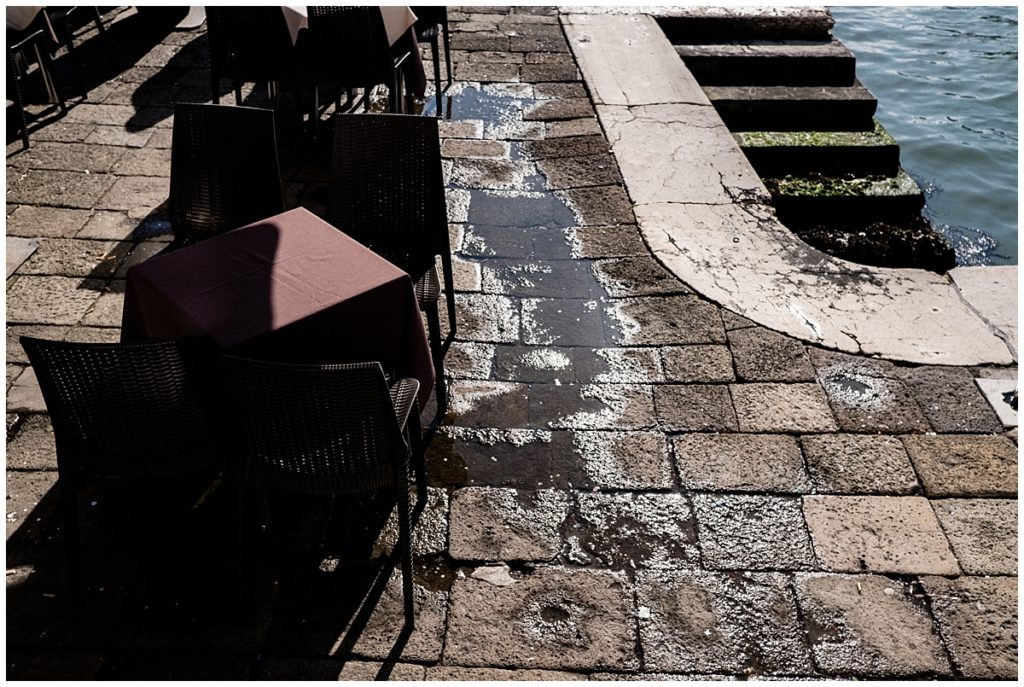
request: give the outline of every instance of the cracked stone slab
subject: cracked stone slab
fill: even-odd
[[[754,383],[729,385],[740,431],[749,432],[835,432],[838,428],[821,387],[816,384],[800,383],[792,384]]]
[[[1017,539],[1018,526],[1017,501],[1005,499],[947,499],[933,501],[932,506],[965,573],[972,575],[1017,575],[1018,570]]]
[[[949,497],[964,496],[987,497],[1015,497],[1017,493],[1017,447],[1004,436],[945,435],[941,436],[905,436],[903,441],[929,497]]]
[[[738,377],[744,381],[779,382],[806,382],[815,380],[815,372],[802,343],[794,339],[761,327],[751,327],[732,330],[727,334]]]
[[[628,257],[606,260],[594,261],[593,268],[596,278],[605,288],[609,295],[615,298],[650,295],[667,294],[690,293],[689,289],[672,274],[650,257]]]
[[[950,669],[937,634],[923,602],[902,582],[875,575],[806,574],[796,576],[796,595],[808,628],[814,660],[820,670],[829,675],[850,675],[870,677],[905,677],[925,675],[948,676]]]
[[[801,441],[809,472],[815,488],[818,492],[857,494],[893,494],[908,495],[920,492],[916,474],[905,449],[898,437],[839,434],[802,437]]]
[[[1017,679],[1018,673],[1017,577],[990,578],[964,577],[953,580],[937,577],[924,577],[922,583],[931,602],[932,610],[938,621],[939,630],[954,661],[964,677],[982,679]]]
[[[573,563],[597,565],[618,570],[639,569],[667,569],[690,568],[699,565],[700,555],[697,545],[696,525],[690,505],[685,496],[678,494],[617,494],[579,493],[571,527],[565,531],[569,547],[567,556]]]
[[[635,670],[640,666],[635,652],[636,636],[632,592],[624,575],[619,573],[556,568],[539,568],[510,586],[500,587],[472,578],[457,580],[452,591],[452,601],[445,652],[446,661],[466,666],[568,670]]]
[[[637,591],[641,611],[640,632],[647,670],[656,672],[739,673],[754,677],[767,674],[800,675],[814,674],[788,576],[775,573],[756,573],[728,574],[700,571],[644,571],[638,574]]]
[[[809,483],[799,446],[793,437],[777,435],[688,434],[673,439],[673,447],[682,488],[704,491],[745,491],[803,493],[809,490]]]
[[[457,490],[452,497],[449,553],[455,560],[484,561],[539,561],[550,560],[557,556],[561,548],[560,526],[569,514],[570,500],[568,493],[554,490],[523,491],[512,489],[480,488],[471,487]]]
[[[712,569],[737,570],[806,570],[815,568],[814,556],[798,498],[752,495],[697,494],[692,497],[699,528],[699,538],[705,566]]]
[[[995,412],[1005,429],[1016,428],[1018,424],[1018,411],[1011,406],[1009,401],[1018,389],[1017,379],[977,378],[975,382],[981,392]]]
[[[633,200],[639,206],[661,203],[702,204],[727,204],[741,199],[768,202],[768,192],[714,109],[709,106],[678,104],[661,104],[629,107],[598,106],[598,113]]]
[[[1007,266],[957,267],[948,273],[966,302],[973,309],[1005,340],[1016,359],[1019,351],[1017,336],[1017,296],[1018,292],[1017,265]]]
[[[852,496],[808,496],[803,499],[804,514],[814,542],[816,552],[826,568],[840,572],[873,572],[907,574],[932,574],[957,575],[960,569],[939,523],[927,500],[921,497]]]
[[[673,487],[673,473],[666,439],[664,433],[647,431],[620,432],[598,431],[579,431],[573,433],[573,446],[582,458],[584,470],[594,485],[600,488],[665,490]]]
[[[652,16],[641,14],[622,16],[605,16],[589,14],[562,14],[561,19],[568,41],[596,103],[601,104],[629,106],[655,103],[676,102],[711,105],[695,81],[681,81],[677,76],[679,57]],[[636,69],[636,65],[643,65],[643,69]]]
[[[612,302],[607,307],[609,319],[617,326],[612,334],[614,342],[620,345],[722,344],[727,340],[718,309],[713,305],[695,297],[685,296],[652,296],[630,298]]]

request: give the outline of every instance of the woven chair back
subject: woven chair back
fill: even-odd
[[[280,7],[274,6],[206,6],[206,12],[211,65],[214,74],[222,78],[233,78],[245,82],[266,82],[278,80],[286,74],[292,57],[293,49],[286,21]]]
[[[365,87],[381,84],[391,84],[394,71],[394,59],[381,13],[377,6],[308,6],[307,11],[309,24],[310,66],[316,79],[350,87]]]
[[[38,380],[53,425],[61,470],[67,467],[102,474],[143,475],[169,475],[221,464],[217,452],[215,419],[210,410],[213,405],[202,365],[179,339],[137,343],[71,343],[22,337],[21,341]]]
[[[408,470],[408,455],[381,366],[376,362],[347,364],[305,365],[267,362],[226,356],[224,360],[239,427],[243,433],[249,469],[254,476],[268,484],[303,493],[320,494],[355,493],[395,485],[397,470]]]
[[[347,114],[336,116],[328,216],[333,225],[410,274],[414,282],[434,265],[434,256],[448,251],[447,215],[437,122],[436,118],[397,114]]]
[[[175,107],[172,147],[170,194],[170,213],[176,241],[193,242],[281,213],[284,209],[277,152],[273,110],[223,105],[178,103]]]

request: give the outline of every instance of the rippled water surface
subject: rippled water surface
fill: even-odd
[[[858,79],[879,99],[878,118],[900,144],[902,164],[927,193],[926,215],[954,242],[960,264],[1017,264],[1018,30],[1017,7],[830,7],[836,22],[832,32],[856,54]]]

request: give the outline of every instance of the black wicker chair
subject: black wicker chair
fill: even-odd
[[[308,6],[309,69],[313,82],[313,126],[316,135],[320,116],[319,87],[320,83],[330,83],[339,94],[341,89],[364,88],[364,107],[368,107],[370,93],[374,86],[384,84],[389,90],[389,111],[395,113],[402,111],[403,91],[402,63],[409,58],[409,52],[393,55],[380,9],[374,6]]]
[[[213,103],[220,103],[220,81],[225,78],[231,78],[236,104],[242,104],[241,85],[248,82],[267,83],[271,98],[275,99],[278,93],[277,83],[289,76],[293,68],[292,59],[294,52],[287,25],[280,7],[274,6],[249,6],[245,7],[207,6],[206,13],[211,62],[210,66]]]
[[[411,536],[412,520],[425,503],[426,485],[416,398],[420,383],[414,379],[400,379],[389,389],[380,363],[307,365],[267,362],[228,356],[223,357],[244,447],[247,476],[262,484],[306,494],[341,495],[391,488],[396,490],[400,553],[407,627],[414,625]],[[410,466],[416,471],[416,514],[410,511],[409,486]],[[241,550],[244,537],[244,517],[240,517],[237,547]],[[240,573],[245,568],[239,560]]]
[[[61,45],[66,48],[68,56],[74,63],[74,67],[81,92],[84,97],[88,97],[88,89],[83,74],[83,62],[76,50],[73,22],[80,13],[87,13],[97,29],[98,39],[103,41],[108,60],[112,66],[116,64],[106,33],[105,25],[98,7],[74,6],[54,6],[45,8],[49,20]]]
[[[206,383],[206,357],[184,340],[161,340],[138,343],[72,343],[20,337],[39,383],[54,431],[72,601],[77,605],[82,599],[82,569],[78,528],[77,481],[80,474],[135,476],[165,476],[223,467],[215,419],[211,411],[216,403]]]
[[[451,254],[437,120],[431,117],[389,114],[349,114],[336,116],[328,214],[328,221],[347,234],[408,273],[412,279],[420,307],[427,316],[428,334],[436,375],[437,414],[431,424],[432,431],[447,413],[447,387],[444,374],[443,359],[456,333]],[[438,304],[441,287],[436,269],[435,255],[441,258],[448,317],[448,333],[442,341]]]
[[[13,89],[12,98],[19,128],[19,132],[25,149],[29,148],[28,126],[25,114],[22,81],[28,68],[29,60],[27,54],[30,49],[37,64],[39,73],[49,98],[56,103],[62,116],[68,112],[60,83],[57,78],[50,52],[50,40],[47,30],[38,27],[45,26],[45,13],[41,12],[39,16],[28,29],[23,31],[7,30],[7,49],[9,87]]]
[[[172,145],[169,213],[177,247],[234,229],[284,211],[273,111],[265,109],[223,105],[178,103],[175,108]]]
[[[442,117],[442,96],[438,39],[440,34],[443,38],[447,73],[447,83],[446,90],[452,83],[453,79],[450,52],[450,39],[448,19],[446,6],[415,6],[414,11],[417,17],[414,27],[418,43],[428,42],[431,46],[434,75],[436,110],[436,117]]]

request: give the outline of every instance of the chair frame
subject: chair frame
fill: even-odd
[[[453,83],[452,65],[450,53],[450,38],[447,6],[417,6],[415,10],[417,14],[423,13],[426,17],[426,21],[435,20],[432,24],[422,25],[417,32],[417,38],[419,42],[427,41],[431,46],[432,57],[434,72],[436,115],[439,119],[443,117],[442,104],[442,93],[447,91]],[[443,38],[446,64],[447,82],[445,88],[441,90],[438,37],[438,25]],[[418,19],[417,24],[421,24]]]
[[[294,50],[284,17],[279,7],[267,6],[237,7],[227,6],[208,6],[206,14],[210,47],[210,65],[212,102],[218,105],[220,101],[220,80],[231,78],[236,105],[242,105],[241,84],[249,82],[266,82],[271,100],[276,101],[279,93],[278,82],[291,73],[293,68],[292,57]],[[270,64],[251,65],[252,56],[244,51],[255,51],[260,48],[238,38],[246,31],[257,31],[261,33],[252,41],[257,44],[261,40],[268,43],[269,58],[265,53],[259,56]],[[233,58],[241,61],[233,67],[230,63]],[[240,55],[236,54],[239,49],[244,52]]]

